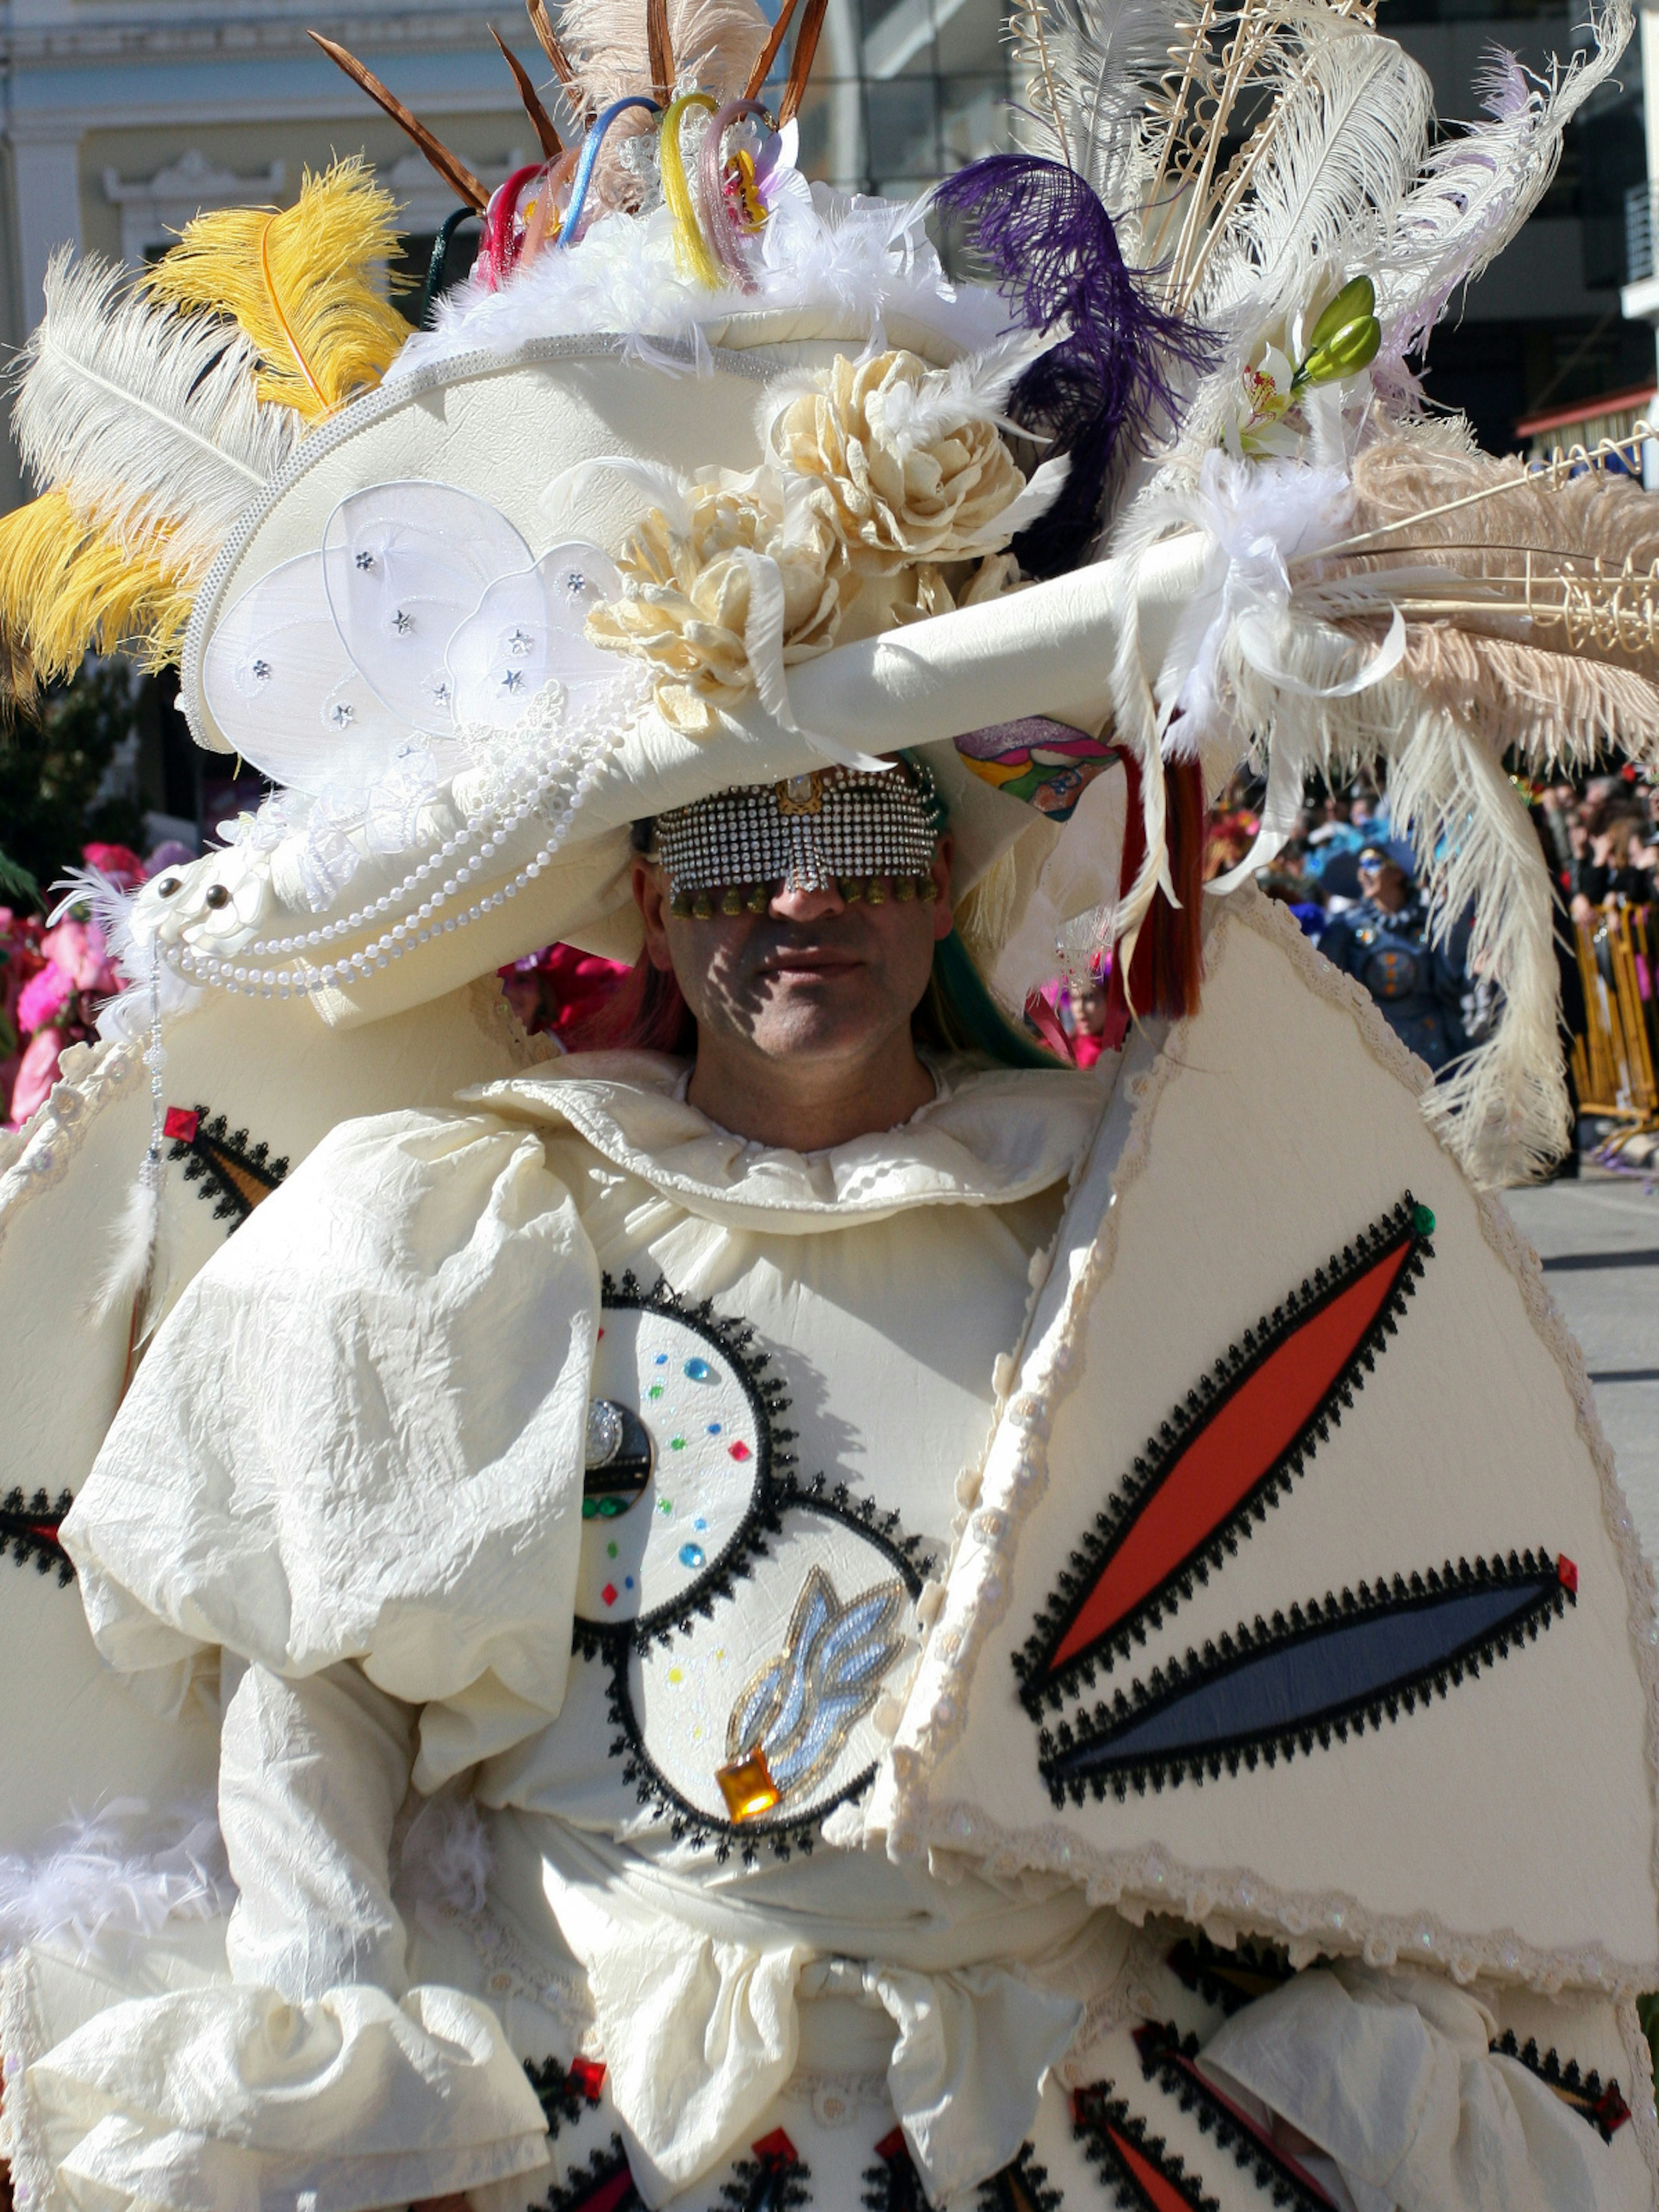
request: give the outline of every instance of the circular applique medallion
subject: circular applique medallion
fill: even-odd
[[[737,1599],[694,1620],[667,1644],[636,1644],[625,1661],[624,1722],[666,1807],[702,1832],[716,1831],[744,1848],[801,1833],[866,1786],[886,1747],[872,1717],[879,1696],[904,1681],[918,1644],[914,1608],[920,1580],[906,1559],[863,1528],[830,1514],[793,1507],[764,1555],[752,1559]]]
[[[772,1467],[775,1444],[766,1394],[740,1347],[740,1332],[664,1294],[644,1295],[626,1282],[605,1291],[587,1427],[582,1549],[576,1597],[577,1617],[597,1628],[631,1624],[645,1628],[677,1615],[700,1589],[727,1570],[755,1520]]]

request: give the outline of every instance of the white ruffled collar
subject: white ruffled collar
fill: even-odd
[[[1103,1061],[1098,1072],[1017,1071],[959,1059],[933,1061],[939,1094],[898,1127],[805,1154],[745,1139],[720,1127],[683,1097],[685,1062],[646,1051],[574,1055],[459,1094],[506,1117],[569,1125],[606,1159],[696,1215],[732,1226],[811,1231],[875,1219],[921,1206],[1010,1204],[1048,1188],[1072,1172],[1102,1117],[1117,1061]]]

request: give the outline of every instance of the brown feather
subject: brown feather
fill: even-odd
[[[563,151],[562,141],[529,76],[517,58],[491,26],[491,33],[514,75],[521,101],[537,134],[544,158],[551,161]]]
[[[767,80],[792,20],[798,0],[784,0],[784,3],[750,76],[744,94],[746,99],[757,99]]]
[[[575,71],[552,26],[544,0],[526,0],[527,15],[536,35],[560,80],[574,112],[585,121],[591,119],[592,110],[584,100]]]
[[[659,106],[665,107],[673,95],[676,80],[672,43],[667,18],[666,0],[645,0],[647,55],[654,95]]]
[[[828,0],[806,0],[785,91],[779,106],[778,119],[781,125],[793,118],[799,110],[805,91],[827,9]]]
[[[410,138],[434,168],[477,214],[485,210],[489,197],[477,177],[429,131],[368,69],[342,46],[313,30],[307,33]]]

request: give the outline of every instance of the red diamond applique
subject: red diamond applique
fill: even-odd
[[[747,1461],[752,1455],[746,1443],[740,1441],[729,1447],[729,1455],[739,1462]]]
[[[1559,1555],[1557,1565],[1559,1578],[1562,1587],[1569,1592],[1576,1595],[1578,1587],[1578,1571],[1575,1563],[1565,1555]]]
[[[599,2101],[606,2071],[604,2063],[579,2057],[573,2059],[568,2071],[570,2080],[591,2105]]]
[[[792,2166],[799,2162],[799,2154],[791,2139],[783,2129],[778,2128],[751,2144],[751,2148],[756,2157],[764,2165]]]
[[[193,1141],[198,1133],[200,1117],[198,1111],[178,1107],[168,1107],[166,1111],[163,1124],[163,1134],[167,1139],[188,1144]]]
[[[608,1583],[600,1592],[603,1601],[607,1607],[614,1606],[618,1594],[614,1584]]]

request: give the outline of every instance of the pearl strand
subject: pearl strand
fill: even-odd
[[[191,981],[249,997],[302,997],[381,971],[414,946],[465,927],[501,907],[539,876],[559,851],[623,732],[615,719],[605,715],[606,728],[592,745],[547,840],[509,881],[460,911],[440,919],[437,909],[456,896],[522,820],[548,799],[586,733],[580,723],[556,740],[556,758],[545,748],[532,759],[502,799],[469,822],[387,893],[345,920],[311,932],[305,939],[258,939],[242,949],[241,957],[300,951],[304,945],[320,945],[375,919],[489,830],[475,860],[461,861],[453,876],[417,907],[407,907],[398,921],[359,951],[337,963],[295,970],[248,966],[179,946],[170,953],[171,963]],[[516,797],[514,787],[526,774],[532,781],[523,797]]]

